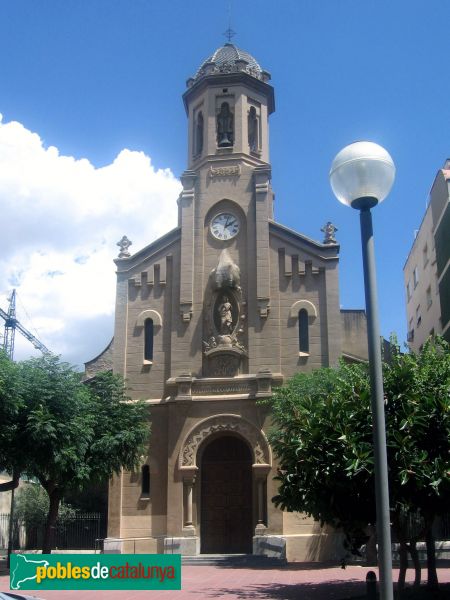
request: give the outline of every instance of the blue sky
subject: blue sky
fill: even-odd
[[[450,135],[448,2],[444,0],[417,1],[391,0],[232,0],[231,9],[234,43],[254,55],[260,64],[271,73],[277,105],[269,126],[276,220],[309,236],[321,240],[320,228],[330,219],[338,228],[337,238],[341,244],[340,287],[342,308],[362,308],[364,304],[358,213],[339,204],[331,192],[327,176],[333,157],[346,143],[365,138],[383,145],[392,154],[398,173],[390,197],[373,211],[376,241],[381,327],[385,337],[395,330],[402,342],[407,336],[402,268],[423,214],[434,175],[450,154]],[[4,125],[18,121],[26,131],[38,134],[43,151],[55,145],[59,157],[71,157],[81,169],[85,158],[98,175],[106,177],[123,149],[137,152],[121,156],[143,174],[142,152],[151,159],[152,177],[164,202],[169,203],[167,218],[155,226],[150,205],[148,232],[138,230],[132,214],[125,211],[115,230],[137,240],[133,250],[151,241],[170,222],[178,188],[166,170],[178,177],[186,167],[186,118],[181,98],[186,80],[206,57],[226,41],[222,34],[228,26],[228,0],[155,1],[151,0],[2,0],[0,27],[0,109]],[[12,246],[17,264],[0,275],[0,306],[5,308],[8,289],[22,284],[27,313],[39,322],[38,332],[44,343],[78,364],[100,351],[112,333],[112,309],[94,312],[83,326],[88,327],[90,343],[83,345],[83,337],[64,345],[64,308],[67,298],[52,307],[52,296],[36,298],[29,290],[38,284],[23,279],[30,265],[21,263],[20,254],[34,253],[35,224],[48,226],[39,243],[49,245],[46,261],[65,244],[66,260],[71,252],[79,264],[89,252],[89,238],[83,239],[83,252],[75,244],[68,250],[67,239],[81,237],[85,222],[75,213],[61,215],[47,208],[32,219],[36,205],[22,206],[23,222],[9,203],[11,184],[0,179],[0,200],[8,233],[4,239],[3,265]],[[17,138],[26,134],[15,129],[3,141],[3,157]],[[94,225],[106,231],[110,215],[105,207]],[[49,186],[40,175],[41,203]],[[113,289],[114,266],[111,262],[107,289]],[[57,224],[64,221],[64,240],[58,240]],[[21,152],[21,168],[26,169],[28,151]],[[105,236],[91,252],[112,242]],[[16,198],[31,198],[33,194],[19,190]],[[59,328],[49,321],[58,312],[60,324]],[[48,275],[65,272],[61,264]],[[27,354],[27,346],[19,347],[20,358]],[[24,324],[32,328],[23,312]]]

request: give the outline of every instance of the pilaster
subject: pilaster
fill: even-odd
[[[126,273],[118,273],[116,291],[115,317],[114,340],[115,340],[113,358],[113,371],[126,377],[126,363],[127,341],[128,313],[128,277]],[[127,259],[117,259],[115,262],[118,266]]]
[[[193,171],[185,171],[181,177],[183,188],[178,201],[180,209],[181,225],[180,296],[180,315],[183,322],[189,322],[192,317],[193,303],[194,252],[194,209],[195,187],[197,178],[197,174]]]
[[[108,528],[107,533],[109,538],[120,538],[121,532],[122,504],[122,482],[123,476],[122,471],[120,473],[112,477],[109,482],[108,505]]]
[[[328,366],[332,367],[337,365],[342,351],[342,328],[340,314],[338,275],[338,262],[336,261],[333,265],[326,268],[324,272],[325,282],[324,290],[326,307],[326,331],[328,351]]]
[[[268,220],[270,217],[270,184],[271,170],[270,166],[263,166],[254,168],[255,211],[256,234],[256,284],[257,308],[259,316],[264,319],[267,318],[270,308],[270,267],[269,234]]]

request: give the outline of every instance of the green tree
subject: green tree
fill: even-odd
[[[51,533],[56,521],[61,500],[67,491],[81,489],[91,480],[104,480],[119,472],[121,468],[132,469],[138,465],[149,437],[149,425],[146,405],[141,402],[129,402],[125,394],[124,382],[119,376],[108,373],[99,374],[90,384],[83,384],[81,374],[55,356],[47,356],[26,361],[17,364],[21,406],[12,420],[15,424],[13,447],[23,444],[20,455],[23,464],[22,471],[38,479],[49,496],[49,508],[46,522],[42,552],[51,553]]]
[[[18,418],[23,406],[23,401],[21,396],[19,376],[17,366],[14,362],[9,359],[5,352],[0,349],[0,421],[1,425],[0,430],[0,471],[6,471],[12,475],[11,481],[0,484],[0,492],[12,490],[18,487],[20,473],[24,467],[24,461],[20,436]]]
[[[390,481],[394,523],[401,546],[401,561],[400,582],[403,586],[407,563],[405,522],[407,515],[418,511],[423,520],[427,549],[428,587],[436,587],[438,582],[435,559],[435,546],[432,534],[432,525],[436,516],[448,511],[450,496],[450,354],[448,345],[441,337],[428,340],[420,353],[400,354],[398,346],[392,354],[391,361],[384,366],[384,381],[386,400],[388,458],[391,475]],[[409,547],[416,567],[416,584],[420,582],[420,567],[414,539],[410,539]]]
[[[362,538],[367,524],[375,522],[375,507],[373,502],[366,502],[375,493],[372,475],[373,467],[369,385],[366,368],[360,365],[352,366],[345,365],[337,369],[320,369],[308,374],[297,374],[284,387],[276,389],[271,400],[275,425],[269,436],[270,442],[280,462],[278,476],[280,483],[278,495],[272,500],[284,510],[304,512],[322,523],[327,523],[336,528],[342,528],[353,545]]]
[[[49,506],[49,498],[47,494],[40,484],[29,482],[19,488],[15,502],[15,515],[19,521],[23,522],[28,529],[42,526],[45,522],[48,514]],[[61,502],[58,513],[58,518],[67,520],[75,516],[76,511],[71,505]]]
[[[272,401],[275,426],[269,438],[280,461],[279,477],[280,489],[273,502],[285,509],[304,512],[321,522],[343,528],[351,542],[359,542],[367,525],[375,522],[374,486],[372,440],[372,422],[370,410],[370,389],[367,365],[342,365],[337,369],[324,369],[295,376],[286,386],[275,391]],[[393,524],[404,551],[407,543],[405,524],[408,515],[419,511],[425,520],[428,552],[429,585],[437,584],[431,529],[433,518],[448,507],[450,496],[450,356],[447,344],[439,338],[426,344],[421,355],[402,354],[395,347],[390,365],[384,365],[385,407],[389,471],[390,499]],[[404,552],[399,582],[403,584],[406,567]]]

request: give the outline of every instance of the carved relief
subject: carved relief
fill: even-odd
[[[219,64],[211,63],[199,70],[192,82],[206,75],[215,74],[226,74],[243,71],[256,78],[265,81],[267,81],[270,77],[267,72],[262,72],[257,68],[247,64],[245,60],[240,62],[243,63],[238,65],[236,60],[236,63],[232,62],[226,62]],[[191,80],[188,80],[188,87]]]
[[[245,382],[239,382],[227,384],[219,384],[211,385],[203,384],[195,390],[196,395],[200,396],[211,395],[245,394],[250,395],[255,394],[256,387],[253,382],[243,381]]]
[[[215,356],[211,356],[209,360],[209,376],[214,377],[233,377],[239,374],[240,356],[236,355],[219,354]]]
[[[210,178],[221,177],[236,176],[240,176],[241,172],[241,168],[239,164],[234,166],[226,166],[214,168],[211,165],[208,174]]]
[[[238,415],[218,415],[206,419],[195,426],[185,439],[180,451],[179,462],[180,469],[196,467],[197,454],[199,447],[206,438],[213,434],[220,432],[232,432],[241,435],[252,447],[254,463],[261,465],[271,465],[270,452],[270,448],[263,432],[255,426]]]

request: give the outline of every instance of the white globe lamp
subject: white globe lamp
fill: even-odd
[[[390,192],[395,178],[395,165],[389,153],[382,147],[376,143],[365,141],[357,141],[343,148],[334,158],[330,171],[330,183],[333,191],[339,201],[346,205],[359,209],[365,206],[370,207],[382,202]]]

